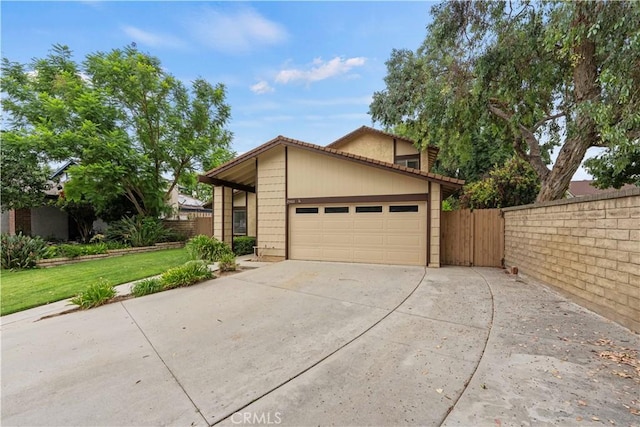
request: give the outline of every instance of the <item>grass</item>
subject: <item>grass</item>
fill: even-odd
[[[159,274],[170,268],[183,264],[190,258],[185,249],[171,249],[161,251],[127,255],[48,268],[27,270],[13,272],[4,270],[0,273],[0,290],[1,294],[0,315],[5,315],[72,297],[85,290],[87,286],[98,281],[102,278],[115,285],[121,284]]]

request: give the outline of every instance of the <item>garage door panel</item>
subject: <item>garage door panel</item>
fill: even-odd
[[[383,212],[356,212],[356,204],[343,204],[339,206],[349,208],[349,213],[325,213],[325,205],[298,205],[290,207],[289,231],[290,259],[372,263],[381,263],[411,265],[426,265],[426,218],[427,208],[424,202],[408,202],[409,205],[419,204],[418,212],[398,212],[396,207],[392,213],[389,204],[380,203]],[[318,213],[308,214],[296,214],[296,208],[317,208]]]

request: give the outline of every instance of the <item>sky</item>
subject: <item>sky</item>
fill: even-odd
[[[227,128],[233,132],[233,149],[240,154],[281,135],[321,145],[325,145],[363,125],[374,126],[367,112],[373,93],[384,89],[385,63],[394,48],[417,49],[425,38],[432,2],[232,2],[142,1],[136,2],[114,1],[34,2],[2,1],[0,5],[1,21],[1,54],[9,60],[24,63],[46,55],[54,43],[68,45],[79,62],[89,53],[120,48],[135,42],[138,49],[158,57],[166,70],[187,84],[197,78],[225,84],[232,117]],[[587,173],[581,170],[573,179],[589,179]]]

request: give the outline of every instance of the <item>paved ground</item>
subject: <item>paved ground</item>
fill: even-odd
[[[2,317],[2,425],[235,425],[240,424],[337,425],[640,425],[640,378],[631,366],[610,360],[626,353],[631,364],[638,359],[630,349],[640,349],[640,337],[571,303],[543,287],[518,282],[498,269],[443,268],[425,270],[421,268],[287,261],[198,285],[35,322],[37,311]]]

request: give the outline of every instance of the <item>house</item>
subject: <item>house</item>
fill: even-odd
[[[171,191],[170,196],[169,205],[171,206],[173,214],[171,218],[183,220],[188,219],[191,217],[205,217],[211,215],[211,205],[191,196],[179,192],[178,188],[175,188]]]
[[[200,176],[199,181],[213,185],[213,236],[229,243],[234,235],[245,234],[256,237],[258,256],[276,260],[287,259],[397,264],[440,267],[440,220],[441,200],[463,186],[463,181],[430,172],[438,149],[417,150],[411,140],[367,127],[362,127],[324,147],[280,136]]]
[[[593,180],[581,180],[579,181],[571,181],[567,193],[567,198],[571,198],[604,193],[615,191],[624,190],[633,188],[637,188],[636,186],[631,184],[627,184],[623,186],[619,189],[611,188],[601,189],[593,186]]]

